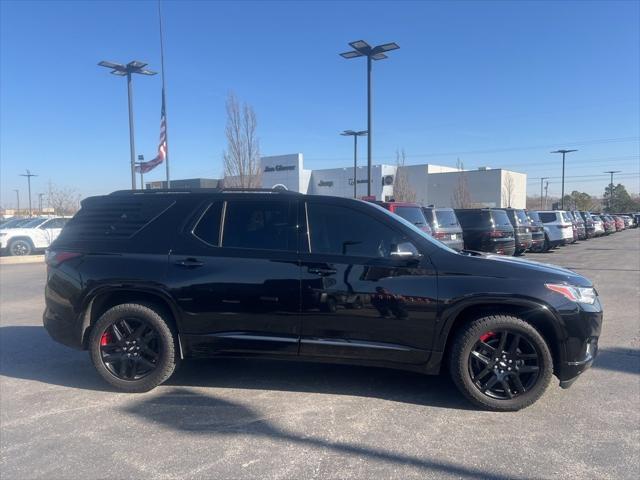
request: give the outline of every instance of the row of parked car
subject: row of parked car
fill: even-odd
[[[16,256],[29,255],[35,252],[42,251],[50,246],[50,245],[58,236],[69,219],[69,217],[27,217],[23,218],[13,218],[5,220],[0,224],[0,253]]]
[[[545,252],[560,246],[630,228],[637,228],[640,221],[640,213],[622,214],[603,214],[584,211],[570,211],[560,210],[542,211],[508,208],[480,208],[462,209],[423,207],[415,203],[401,202],[374,202],[411,222],[451,248],[458,250],[471,250],[518,256],[528,251],[537,252]]]

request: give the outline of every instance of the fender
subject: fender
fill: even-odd
[[[171,295],[160,285],[121,283],[115,283],[113,284],[100,284],[87,291],[83,297],[84,299],[79,310],[79,315],[80,333],[82,341],[82,345],[86,345],[87,335],[88,329],[91,323],[91,313],[95,299],[102,294],[125,293],[135,295],[137,293],[158,298],[168,305],[175,320],[178,335],[181,329],[181,311]]]

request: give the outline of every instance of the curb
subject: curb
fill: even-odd
[[[39,263],[44,263],[44,255],[30,255],[28,256],[20,256],[0,257],[0,265],[28,264]]]

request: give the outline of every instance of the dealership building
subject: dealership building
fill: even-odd
[[[496,169],[485,167],[475,170],[461,170],[451,167],[429,164],[412,165],[400,167],[390,164],[372,165],[371,180],[371,195],[380,200],[394,200],[394,187],[399,174],[403,177],[410,191],[415,194],[415,201],[423,205],[433,205],[437,207],[455,207],[455,197],[463,188],[471,205],[481,207],[504,207],[525,208],[527,179],[525,174],[502,169]],[[353,167],[310,170],[304,168],[303,153],[261,157],[261,179],[262,187],[267,188],[282,186],[290,190],[303,193],[353,197],[355,181],[357,197],[367,196],[367,166],[358,167],[355,176]]]

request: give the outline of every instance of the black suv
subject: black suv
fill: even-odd
[[[593,363],[602,321],[601,305],[590,281],[569,270],[510,258],[451,250],[409,222],[376,205],[359,200],[273,191],[194,190],[128,191],[88,198],[49,250],[44,325],[54,340],[88,352],[99,374],[114,387],[131,392],[148,391],[169,378],[180,360],[193,357],[256,356],[384,366],[436,375],[446,365],[457,386],[474,404],[497,410],[516,410],[532,404],[542,395],[554,373],[566,388]]]
[[[532,227],[529,219],[524,210],[520,209],[506,208],[505,211],[513,227],[514,231],[516,248],[515,249],[514,256],[519,256],[532,247],[533,243],[531,229]]]
[[[470,250],[501,254],[511,256],[515,253],[516,246],[515,242],[514,229],[505,211],[501,209],[483,208],[475,209],[456,209],[455,212],[463,231],[465,248]]]

